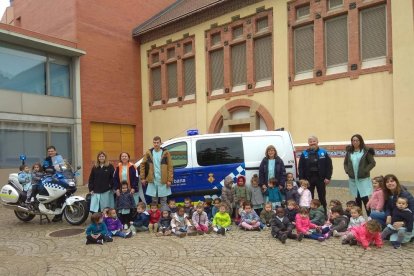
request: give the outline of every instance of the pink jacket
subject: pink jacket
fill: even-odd
[[[381,232],[378,232],[373,234],[368,231],[365,226],[366,225],[365,223],[359,226],[352,227],[350,231],[351,231],[355,238],[361,245],[364,249],[368,248],[370,243],[370,242],[374,242],[377,247],[381,247],[383,244],[381,237]]]
[[[384,204],[385,200],[384,197],[384,193],[382,189],[381,188],[377,188],[373,193],[371,198],[370,199],[367,204],[367,208],[368,208],[372,209],[370,210],[383,211]]]
[[[302,217],[299,213],[295,215],[296,229],[299,234],[300,233],[305,233],[309,231],[310,229],[314,229],[318,226],[312,223],[311,224],[309,217]]]

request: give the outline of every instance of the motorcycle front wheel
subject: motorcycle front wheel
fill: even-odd
[[[28,222],[34,219],[35,217],[35,215],[34,214],[30,214],[26,212],[20,211],[14,211],[16,217],[20,220],[24,222]]]
[[[85,222],[88,217],[89,214],[86,201],[78,201],[69,206],[66,206],[64,210],[64,216],[67,222],[72,225],[79,225]]]

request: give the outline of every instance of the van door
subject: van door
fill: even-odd
[[[193,168],[194,172],[194,194],[201,195],[220,195],[224,182],[224,178],[229,175],[235,178],[240,175],[245,175],[243,145],[241,136],[225,137],[215,137],[196,140],[193,146],[196,156]]]

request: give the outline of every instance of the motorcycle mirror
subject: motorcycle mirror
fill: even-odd
[[[81,166],[77,166],[77,170],[80,170],[81,168]]]

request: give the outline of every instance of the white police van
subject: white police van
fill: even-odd
[[[168,149],[171,155],[174,169],[174,181],[172,185],[172,197],[179,198],[190,196],[194,200],[203,198],[206,196],[220,195],[223,185],[225,177],[229,175],[235,179],[240,175],[245,176],[248,185],[253,174],[258,174],[259,166],[265,155],[265,150],[267,146],[272,145],[276,147],[279,157],[284,161],[286,172],[291,172],[296,177],[297,168],[296,164],[295,151],[290,133],[286,131],[272,131],[256,130],[258,131],[246,132],[222,133],[198,135],[176,138],[163,142],[162,147]],[[142,159],[135,164],[138,168]]]

